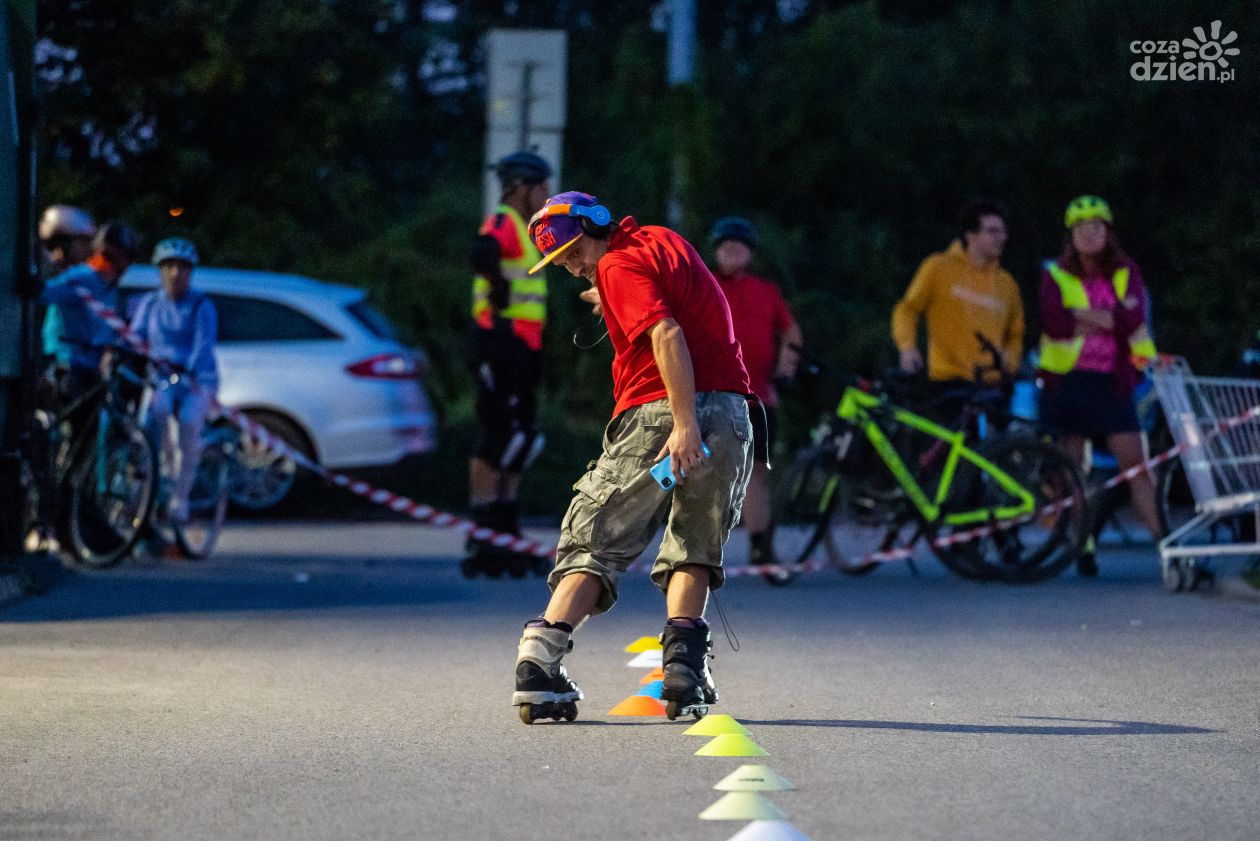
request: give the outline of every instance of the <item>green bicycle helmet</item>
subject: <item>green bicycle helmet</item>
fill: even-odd
[[[1079,223],[1096,219],[1100,219],[1109,224],[1114,224],[1112,212],[1106,201],[1099,197],[1091,195],[1083,195],[1071,200],[1065,212],[1064,223],[1066,228],[1070,229]]]

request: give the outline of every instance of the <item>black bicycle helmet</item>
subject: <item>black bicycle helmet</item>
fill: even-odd
[[[757,233],[755,227],[749,219],[741,216],[728,216],[720,219],[715,222],[710,234],[710,242],[714,247],[727,240],[738,240],[755,249],[757,243]]]
[[[98,230],[93,242],[93,250],[99,253],[107,247],[116,249],[124,253],[130,260],[135,261],[139,254],[139,242],[133,230],[124,223],[117,221],[109,221],[102,225]]]
[[[552,171],[547,161],[535,153],[526,151],[518,151],[502,158],[492,166],[501,183],[506,187],[517,183],[535,184],[543,182],[551,177]]]

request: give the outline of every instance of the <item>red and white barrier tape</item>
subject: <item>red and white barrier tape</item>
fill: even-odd
[[[937,538],[928,545],[941,548],[982,539],[1001,530],[1011,528],[1072,506],[1075,502],[1070,496],[1045,506],[1033,513]],[[1127,482],[1144,473],[1149,473],[1161,465],[1181,455],[1193,445],[1188,440],[1125,470],[1088,492],[1086,497],[1093,496]],[[775,572],[800,573],[823,571],[831,567],[827,562],[812,561],[804,563],[730,567],[725,569],[726,576],[757,576]],[[1207,429],[1197,445],[1202,444],[1252,419],[1260,418],[1260,404]],[[914,554],[913,545],[867,555],[849,564],[855,567],[910,558]]]
[[[328,469],[295,450],[238,409],[221,404],[214,394],[207,394],[212,409],[227,417],[232,424],[272,451],[284,455],[330,484],[344,489],[371,502],[422,523],[463,531],[474,539],[487,542],[496,547],[545,558],[554,556],[554,547],[529,538],[495,531],[478,525],[469,519],[441,511],[406,497]],[[92,312],[109,326],[137,352],[149,358],[161,368],[165,361],[150,357],[145,343],[114,310],[98,300],[85,289],[79,288],[77,292]],[[195,381],[190,381],[194,389],[201,390]]]

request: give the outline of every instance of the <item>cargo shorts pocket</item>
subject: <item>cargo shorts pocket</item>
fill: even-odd
[[[606,504],[619,487],[615,478],[596,468],[583,475],[572,487],[576,493],[562,528],[566,536],[576,544],[596,550],[606,538],[607,530],[606,522],[607,518]]]

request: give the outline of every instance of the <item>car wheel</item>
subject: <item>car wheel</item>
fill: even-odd
[[[292,458],[273,451],[248,435],[242,435],[230,476],[229,496],[234,505],[250,511],[263,511],[277,506],[290,494],[296,481],[298,468]],[[310,449],[301,430],[291,421],[283,417],[267,413],[247,413],[249,417],[261,425],[291,448],[310,457]]]

